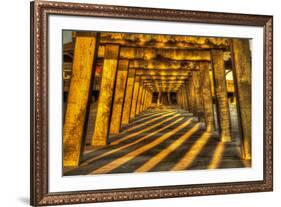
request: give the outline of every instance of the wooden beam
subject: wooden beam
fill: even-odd
[[[110,43],[119,44],[123,46],[138,47],[161,48],[171,48],[194,49],[205,49],[218,48],[223,49],[229,47],[228,39],[226,38],[198,37],[185,36],[177,35],[171,35],[149,34],[141,34],[119,33],[109,33],[101,32],[101,43],[104,44]]]
[[[191,71],[183,70],[179,70],[161,69],[146,69],[148,70],[142,69],[137,69],[136,71],[136,75],[141,75],[160,76],[172,76],[170,75],[179,76],[177,77],[182,76],[187,78],[190,74],[191,76]]]
[[[162,99],[161,95],[162,97],[162,92],[160,90],[158,93],[157,102],[157,106],[160,106],[161,102],[161,97]]]
[[[187,89],[189,100],[189,110],[194,114],[196,114],[197,110],[196,108],[195,97],[194,86],[192,82],[192,78],[194,77],[191,77],[187,82]]]
[[[109,132],[110,123],[111,109],[113,97],[114,85],[117,71],[119,54],[119,45],[106,45],[105,56],[102,73],[102,77],[98,104],[95,124],[94,131],[91,143],[91,145],[98,146],[103,146],[108,144],[109,142],[108,138]]]
[[[143,80],[144,83],[148,83],[163,84],[167,84],[180,83],[184,83],[185,80],[155,80],[150,79],[146,80]]]
[[[148,87],[143,86],[144,89],[143,90],[140,102],[140,112],[143,112],[145,109],[145,104],[147,96],[147,89],[146,88]]]
[[[132,102],[130,115],[130,119],[133,119],[135,117],[136,111],[137,102],[139,91],[140,82],[140,78],[138,75],[135,79],[134,87],[133,91]]]
[[[184,108],[186,111],[189,111],[189,106],[188,97],[188,93],[186,89],[186,85],[184,81],[182,87],[183,92],[183,96]]]
[[[211,61],[211,58],[209,50],[196,50],[174,49],[166,49],[144,48],[122,47],[120,51],[120,58],[123,59],[136,60],[134,59],[143,60],[154,60],[158,61],[159,60],[166,61],[170,60],[179,61]],[[100,45],[98,55],[99,59],[104,57],[104,47]]]
[[[202,95],[204,106],[204,111],[206,127],[206,131],[209,132],[213,131],[215,129],[214,125],[214,121],[213,102],[211,88],[211,84],[209,72],[209,63],[201,63],[200,66],[200,75],[202,91]]]
[[[145,110],[150,107],[150,106],[152,102],[152,92],[148,90],[146,91],[148,95],[148,96],[147,100],[145,104],[144,109]]]
[[[251,100],[251,55],[249,43],[249,39],[232,39],[232,54],[234,78],[236,88],[235,90],[237,93],[237,103],[239,116],[239,122],[241,123],[242,145],[242,157],[247,160],[251,160]]]
[[[142,82],[140,82],[140,83],[137,99],[136,112],[135,112],[137,116],[140,112],[141,104],[141,102],[143,97],[142,97],[144,90],[143,89],[144,87]]]
[[[213,50],[211,51],[212,57],[212,64],[213,72],[215,87],[215,91],[217,100],[218,116],[220,131],[221,141],[226,142],[232,141],[231,140],[231,130],[230,113],[228,104],[228,100],[226,84],[225,75],[225,70],[223,56],[223,51],[219,50]]]
[[[165,60],[148,60],[136,59],[130,61],[130,66],[128,67],[138,69],[138,68],[149,69],[176,69],[193,70],[197,70],[199,69],[199,65],[201,61],[184,61],[186,60],[181,61],[169,60],[163,59]],[[203,62],[209,62],[207,61],[202,61]]]
[[[171,105],[172,105],[171,96],[170,92],[169,91],[167,95],[168,97],[168,104]]]
[[[123,105],[124,101],[126,84],[127,80],[128,71],[129,61],[127,60],[119,60],[117,73],[115,90],[114,97],[113,107],[110,125],[110,134],[116,134],[120,133],[121,124],[121,120]]]
[[[129,123],[130,115],[132,100],[133,90],[134,86],[135,74],[135,69],[129,69],[127,82],[126,87],[125,98],[124,103],[122,116],[122,120],[121,124],[124,125],[125,125]]]
[[[201,80],[200,82],[200,71],[194,71],[192,75],[192,83],[194,87],[194,102],[196,110],[195,113],[196,116],[200,116],[198,117],[201,118],[201,115],[204,111],[202,99]]]
[[[82,147],[83,143],[82,139],[83,135],[83,131],[85,126],[86,110],[89,99],[89,95],[91,86],[91,81],[93,70],[94,56],[95,58],[96,36],[94,35],[90,37],[83,37],[77,36],[75,43],[75,49],[72,72],[72,76],[70,81],[70,85],[67,102],[63,133],[64,158],[63,163],[64,166],[78,166],[80,161],[80,157],[82,152]]]
[[[187,78],[188,77],[184,77],[175,75],[166,76],[156,75],[143,75],[145,76],[141,76],[141,80],[186,80]]]

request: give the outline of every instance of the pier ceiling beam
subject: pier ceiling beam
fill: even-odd
[[[154,59],[156,60],[130,60],[130,61],[129,67],[132,68],[155,69],[182,69],[193,70],[197,70],[199,69],[199,65],[201,61],[194,61],[180,60],[179,61],[173,60],[160,60]],[[209,62],[207,61],[202,61],[203,62]]]
[[[170,61],[178,61],[182,60],[189,61],[211,61],[210,51],[208,50],[197,50],[175,49],[165,49],[161,48],[157,49],[153,48],[139,48],[125,47],[121,47],[120,50],[120,58],[125,59],[134,60],[132,59],[141,60],[150,60],[165,61],[163,60]],[[100,45],[98,53],[98,58],[103,58],[104,56],[104,46]]]
[[[168,76],[172,76],[170,75],[179,76],[185,76],[186,78],[191,75],[191,71],[184,70],[178,69],[180,70],[168,69],[146,69],[148,70],[142,69],[137,69],[136,71],[136,75],[147,75]]]
[[[141,77],[141,80],[187,80],[187,77],[178,76],[172,75],[168,76],[152,75],[144,75],[139,77]]]
[[[229,38],[221,38],[199,37],[184,36],[168,35],[142,34],[115,33],[101,33],[101,37],[100,40],[101,44],[106,44],[111,43],[129,46],[132,47],[137,47],[160,48],[172,48],[193,49],[222,49],[229,48]]]

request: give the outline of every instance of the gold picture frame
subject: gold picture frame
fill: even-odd
[[[212,195],[238,193],[273,191],[273,16],[225,13],[162,9],[118,6],[87,4],[55,2],[39,1],[31,2],[31,116],[31,205],[37,206],[67,204],[74,204],[98,202],[149,199]],[[52,15],[79,16],[142,20],[153,21],[181,22],[226,25],[254,26],[263,28],[264,34],[263,48],[264,52],[263,61],[263,116],[263,180],[219,183],[193,184],[187,184],[168,186],[157,186],[133,188],[89,190],[82,191],[60,192],[49,192],[48,185],[49,174],[48,169],[48,119],[49,115],[48,106],[48,89],[49,85],[48,72],[48,17]]]

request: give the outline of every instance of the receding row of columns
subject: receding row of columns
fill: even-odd
[[[141,74],[137,74],[135,68],[129,68],[129,61],[125,59],[120,59],[120,46],[115,44],[107,44],[105,47],[102,75],[99,98],[93,136],[91,140],[91,145],[102,146],[109,144],[109,134],[118,134],[122,126],[126,125],[140,113],[147,109],[152,101],[152,91],[141,78]],[[224,67],[223,50],[210,50],[211,62],[203,61],[200,64],[200,69],[192,72],[192,76],[184,80],[177,92],[177,103],[184,109],[203,119],[206,124],[206,131],[213,131],[215,127],[213,101],[217,107],[217,114],[221,141],[231,141],[231,127]],[[82,36],[76,35],[75,44],[72,75],[66,109],[64,128],[64,166],[75,166],[79,165],[81,155],[84,143],[83,141],[86,116],[92,84],[97,47],[96,36]],[[243,158],[247,159],[251,159],[251,72],[249,42],[244,40],[232,40],[232,57],[234,77],[238,102],[238,109],[241,127],[242,140]],[[160,104],[161,94],[161,90],[158,94],[157,106]],[[171,103],[169,94],[166,102]],[[210,77],[210,67],[212,70],[212,80]],[[213,87],[215,92],[213,99],[212,92]]]
[[[210,51],[211,55],[211,63],[207,62],[200,62],[200,71],[193,71],[191,75],[180,88],[177,94],[177,102],[183,109],[190,112],[199,117],[204,114],[203,118],[206,126],[206,131],[210,132],[215,129],[215,117],[214,104],[216,107],[221,142],[230,142],[232,139],[230,112],[228,102],[228,97],[226,84],[225,69],[223,55],[224,55],[222,50],[215,50],[213,49]],[[250,49],[248,40],[234,39],[232,41],[231,48],[233,68],[235,90],[237,97],[238,118],[242,140],[242,158],[247,159],[251,159],[251,62]],[[212,88],[214,88],[214,96],[212,96]]]
[[[119,59],[120,45],[108,44],[105,49],[101,82],[95,122],[93,135],[91,141],[91,145],[96,146],[103,146],[109,144],[109,134],[117,134],[121,131],[121,126],[129,123],[137,115],[147,109],[151,103],[152,99],[152,93],[149,88],[144,85],[140,80],[140,76],[136,76],[136,69],[129,69],[129,60]],[[94,76],[96,44],[96,35],[91,35],[90,37],[78,35],[75,40],[75,47],[73,65],[73,69],[68,98],[67,102],[64,129],[64,166],[78,166],[83,148],[84,142],[83,137],[85,136],[84,132],[87,110],[90,100],[90,96],[92,85],[92,81]]]

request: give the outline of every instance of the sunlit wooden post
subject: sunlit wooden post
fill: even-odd
[[[182,109],[182,94],[181,96],[182,91],[180,87],[178,94],[179,100],[179,105]]]
[[[190,110],[193,114],[194,116],[197,112],[197,111],[195,99],[194,88],[193,81],[193,77],[190,77],[187,83],[188,93],[190,102],[189,100],[189,106]]]
[[[157,102],[157,106],[160,106],[161,102],[161,91],[159,91],[158,94]]]
[[[212,61],[212,65],[214,80],[214,84],[216,97],[217,99],[218,117],[220,129],[221,142],[222,141],[226,142],[231,141],[231,130],[230,113],[228,104],[228,100],[226,84],[225,75],[225,69],[224,65],[223,52],[222,50],[211,50]]]
[[[151,105],[152,99],[152,95],[150,90],[148,89],[147,88],[145,94],[146,92],[146,102],[144,108],[144,110],[149,109],[147,108]]]
[[[251,55],[250,51],[249,40],[245,39],[232,39],[232,54],[233,70],[235,85],[235,90],[237,94],[237,102],[239,117],[239,122],[241,123],[242,145],[242,155],[243,159],[251,159]]]
[[[144,87],[142,92],[140,106],[140,112],[143,112],[145,109],[145,103],[146,93],[147,91],[145,87]]]
[[[171,96],[170,92],[167,92],[168,104],[169,105],[173,104],[171,102]]]
[[[116,80],[116,84],[115,88],[113,105],[112,112],[111,120],[110,125],[110,134],[117,134],[120,132],[121,124],[121,118],[123,105],[125,94],[125,89],[127,80],[128,70],[129,61],[127,60],[119,60],[117,73]]]
[[[99,98],[98,104],[94,131],[91,143],[91,145],[98,146],[103,146],[109,143],[108,137],[109,133],[110,122],[111,108],[113,97],[114,86],[116,75],[118,63],[119,53],[119,46],[117,45],[109,44],[105,46],[105,51],[102,75]]]
[[[187,111],[189,111],[188,96],[187,89],[186,91],[186,86],[184,83],[182,88],[183,90],[184,107],[184,109]]]
[[[214,130],[214,120],[213,103],[212,98],[211,85],[209,71],[209,63],[205,62],[201,62],[200,65],[200,75],[202,91],[202,96],[204,104],[204,111],[206,127],[206,131],[208,131],[209,132]]]
[[[181,96],[182,108],[185,109],[185,98],[184,89],[185,88],[181,87]]]
[[[149,91],[149,95],[150,93],[149,98],[148,107],[147,105],[148,108],[152,105],[153,93],[152,91]]]
[[[180,88],[177,92],[177,105],[180,106]]]
[[[178,96],[179,94],[179,105],[182,109],[183,108],[183,104],[182,93],[182,88],[180,88],[179,91]]]
[[[143,96],[142,98],[143,92],[143,84],[141,80],[140,83],[137,99],[136,110],[136,114],[137,116],[140,112],[141,107],[141,103]]]
[[[136,76],[134,86],[132,100],[131,110],[130,115],[130,119],[133,119],[135,116],[136,112],[136,108],[139,91],[140,81],[140,76]]]
[[[202,93],[201,88],[200,75],[200,71],[193,71],[192,76],[192,80],[194,101],[194,105],[196,106],[196,110],[195,115],[200,117],[201,118],[199,113],[202,113],[203,111]]]
[[[135,77],[135,69],[131,68],[130,67],[128,74],[127,82],[126,86],[125,97],[123,108],[122,117],[122,125],[125,125],[129,123],[131,107],[132,99],[133,90]]]
[[[192,109],[191,108],[191,101],[190,97],[189,84],[187,80],[185,80],[184,83],[184,85],[186,93],[186,98],[188,109],[187,109],[190,113]]]
[[[80,156],[82,152],[83,146],[82,148],[83,143],[82,139],[85,122],[87,103],[88,104],[91,85],[91,81],[93,70],[93,66],[97,42],[96,41],[96,35],[88,36],[77,36],[75,41],[74,56],[72,70],[72,75],[67,102],[65,118],[64,126],[63,130],[64,158],[63,166],[78,166],[80,161]]]

